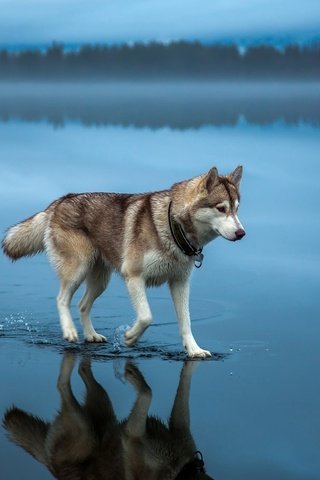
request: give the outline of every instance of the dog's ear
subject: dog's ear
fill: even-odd
[[[236,168],[232,173],[229,174],[230,181],[231,179],[232,183],[234,183],[237,188],[239,188],[240,183],[242,176],[243,171],[243,167],[241,165],[237,167]]]
[[[204,177],[201,183],[202,183],[201,187],[207,191],[209,193],[211,192],[218,181],[218,171],[216,167],[212,167],[209,171]]]

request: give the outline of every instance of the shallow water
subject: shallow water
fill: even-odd
[[[320,462],[318,453],[320,424],[318,400],[320,390],[318,369],[320,328],[318,318],[320,217],[318,203],[320,166],[319,86],[283,86],[278,90],[259,87],[236,90],[229,86],[223,97],[220,87],[194,88],[185,94],[175,86],[165,98],[165,89],[155,96],[154,87],[134,87],[131,91],[106,93],[107,99],[84,92],[66,95],[61,85],[58,100],[37,87],[34,92],[23,90],[10,97],[5,86],[0,86],[0,97],[7,100],[0,104],[1,213],[0,226],[2,232],[9,226],[44,208],[54,199],[68,192],[97,191],[145,191],[162,189],[179,180],[192,177],[215,165],[225,174],[239,164],[244,166],[240,217],[248,235],[236,244],[219,239],[206,247],[204,264],[192,277],[191,302],[194,335],[200,345],[214,353],[212,360],[195,362],[189,399],[190,425],[196,448],[202,452],[208,475],[219,480],[245,479],[316,480],[320,475]],[[0,415],[12,405],[52,422],[61,404],[56,382],[64,362],[75,361],[71,387],[80,401],[86,391],[77,371],[78,362],[91,360],[92,372],[109,396],[119,421],[129,415],[137,396],[125,371],[133,361],[153,392],[149,413],[166,421],[170,415],[184,359],[169,293],[165,287],[148,291],[155,321],[134,349],[124,348],[122,338],[125,327],[133,321],[133,312],[122,281],[115,276],[107,290],[93,308],[93,320],[97,330],[110,338],[107,345],[68,345],[61,340],[55,304],[58,283],[44,255],[12,264],[2,256],[0,287],[0,366],[1,374]],[[44,479],[53,477],[40,462],[8,440],[2,428],[0,435],[0,477],[8,480],[21,478]],[[76,305],[81,292],[73,300],[73,315],[77,319]],[[64,107],[63,94],[70,99]]]

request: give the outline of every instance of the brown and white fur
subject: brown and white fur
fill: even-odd
[[[185,362],[181,371],[179,383],[169,421],[167,425],[158,418],[148,414],[152,398],[152,391],[137,367],[130,362],[126,362],[125,373],[126,380],[135,388],[137,396],[135,403],[127,419],[118,422],[110,399],[106,391],[94,378],[88,358],[82,359],[78,370],[86,388],[85,402],[81,404],[76,398],[71,388],[71,375],[77,358],[70,352],[64,355],[60,370],[58,385],[61,401],[61,406],[57,416],[51,423],[14,406],[7,410],[2,420],[11,440],[20,446],[48,468],[53,475],[60,480],[103,479],[131,480],[136,479],[145,479],[152,480],[196,478],[211,479],[204,473],[200,476],[193,475],[195,453],[197,449],[190,430],[189,400],[192,374],[197,362]]]
[[[126,343],[129,347],[137,341],[153,320],[146,293],[146,287],[168,283],[174,303],[183,344],[189,357],[210,357],[210,352],[199,347],[192,334],[189,311],[189,279],[194,263],[193,257],[184,254],[175,242],[169,226],[168,213],[170,201],[172,218],[181,225],[187,238],[196,248],[200,248],[219,236],[235,241],[241,239],[245,233],[237,215],[239,203],[239,186],[243,168],[239,166],[229,176],[220,176],[215,166],[206,174],[175,184],[168,190],[139,194],[95,193],[69,194],[55,201],[45,210],[10,228],[2,243],[4,253],[14,260],[46,251],[60,278],[61,286],[57,302],[63,337],[70,342],[78,341],[78,334],[70,313],[70,303],[73,295],[82,282],[86,281],[86,291],[79,304],[79,309],[85,340],[91,342],[107,341],[105,337],[96,332],[91,322],[90,313],[94,301],[105,289],[113,271],[118,272],[125,280],[137,317],[133,325],[125,334]]]

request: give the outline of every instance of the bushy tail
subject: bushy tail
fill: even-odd
[[[15,407],[12,407],[6,411],[3,420],[3,425],[9,434],[11,440],[23,448],[41,462],[46,463],[45,442],[49,427],[48,423],[37,417],[27,413]]]
[[[14,261],[24,256],[29,256],[34,255],[44,250],[44,238],[46,229],[48,222],[48,214],[45,212],[40,212],[10,228],[2,242],[2,247],[5,254]]]

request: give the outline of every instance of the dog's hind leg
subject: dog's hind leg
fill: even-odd
[[[63,337],[67,340],[71,342],[77,341],[78,335],[71,316],[70,307],[71,300],[73,295],[85,278],[87,273],[94,263],[96,253],[90,241],[83,233],[68,229],[64,229],[54,223],[47,231],[46,236],[46,247],[50,260],[57,272],[61,282],[60,290],[57,299],[57,305]]]
[[[137,314],[137,318],[134,324],[125,334],[125,342],[127,346],[132,346],[140,337],[148,327],[152,321],[152,316],[147,297],[146,293],[145,282],[141,276],[137,276],[127,278],[126,282],[128,290]]]
[[[81,408],[73,393],[71,387],[71,375],[75,365],[76,359],[76,354],[69,352],[64,354],[61,363],[59,375],[57,383],[57,387],[60,393],[62,405],[62,409],[72,411]]]
[[[74,342],[78,340],[78,336],[77,331],[71,316],[70,307],[71,300],[73,295],[80,285],[84,279],[85,274],[81,270],[78,272],[74,272],[77,274],[72,278],[62,278],[60,290],[57,299],[57,307],[58,309],[61,327],[63,334],[63,338],[71,342]]]
[[[67,470],[71,471],[77,471],[72,469],[73,466],[84,464],[91,454],[95,446],[94,432],[92,431],[90,418],[88,418],[84,409],[73,393],[71,383],[71,376],[75,365],[76,357],[74,353],[69,352],[64,354],[60,369],[57,385],[60,394],[61,402],[61,407],[59,413],[52,424],[48,437],[46,447],[53,464],[56,470],[57,478],[63,478],[62,472]]]
[[[81,322],[82,323],[85,340],[89,342],[103,342],[107,341],[106,337],[96,332],[92,324],[90,317],[90,311],[95,300],[102,294],[106,287],[111,276],[111,269],[104,265],[101,260],[97,260],[92,269],[88,271],[86,278],[86,284],[87,286],[86,291],[79,303],[78,307],[79,307]]]

